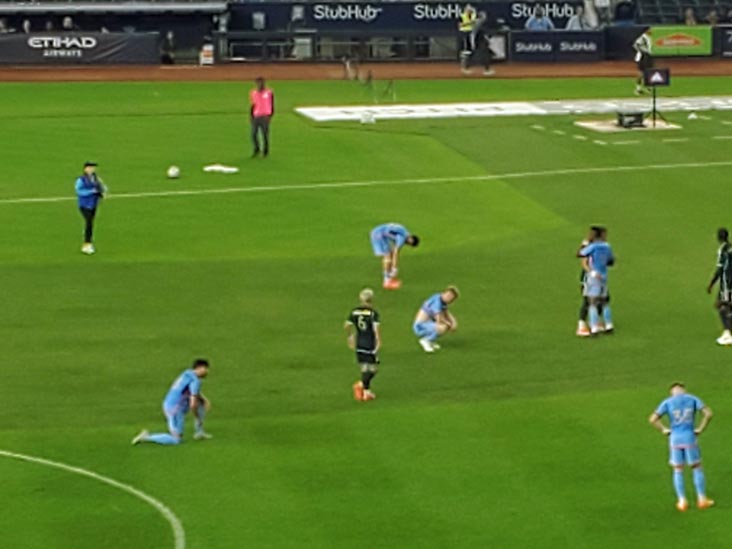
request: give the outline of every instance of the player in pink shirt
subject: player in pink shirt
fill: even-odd
[[[272,90],[266,87],[265,81],[262,77],[258,77],[255,81],[257,87],[250,92],[252,139],[254,147],[253,157],[256,157],[262,151],[265,158],[269,153],[269,129],[270,121],[274,113],[274,95]],[[259,138],[258,134],[261,131],[263,138],[263,146],[260,150]]]

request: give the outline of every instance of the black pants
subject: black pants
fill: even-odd
[[[84,240],[85,243],[92,243],[93,237],[93,227],[96,209],[89,209],[80,207],[80,211],[85,221]]]
[[[270,116],[263,116],[261,117],[252,117],[251,122],[252,140],[254,148],[254,153],[256,154],[263,150],[264,154],[267,155],[269,151],[269,132]],[[261,131],[263,138],[263,148],[260,150],[258,135]]]

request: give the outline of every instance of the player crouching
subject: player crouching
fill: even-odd
[[[345,328],[348,333],[347,341],[349,348],[356,351],[356,359],[361,371],[361,380],[354,383],[353,388],[354,399],[358,401],[365,401],[374,400],[376,396],[370,389],[372,379],[377,375],[379,360],[377,354],[381,346],[379,313],[372,306],[374,291],[366,287],[359,294],[360,305],[351,311],[345,323]]]
[[[424,302],[416,315],[413,326],[413,331],[419,338],[418,342],[425,352],[432,353],[441,348],[436,342],[437,338],[448,332],[456,330],[458,325],[455,317],[446,308],[459,297],[459,292],[456,286],[448,286],[443,292],[434,294]]]

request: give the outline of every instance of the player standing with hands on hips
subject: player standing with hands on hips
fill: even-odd
[[[252,157],[257,157],[262,152],[264,157],[267,157],[269,153],[269,128],[271,119],[274,114],[274,95],[272,90],[266,87],[264,78],[259,77],[255,80],[256,84],[256,88],[250,91],[250,106],[251,132],[254,149]],[[262,132],[263,147],[260,148],[258,133]]]
[[[84,240],[81,250],[84,254],[90,255],[95,253],[95,249],[93,245],[93,227],[99,200],[103,198],[107,190],[101,179],[97,176],[96,171],[97,164],[93,162],[85,162],[84,167],[83,174],[77,178],[75,185],[79,209],[85,221]]]
[[[711,420],[713,413],[699,398],[686,392],[684,384],[676,382],[671,385],[670,391],[671,396],[663,401],[651,415],[649,421],[653,427],[669,438],[670,452],[670,464],[673,469],[673,484],[678,498],[676,506],[678,510],[683,512],[688,509],[688,503],[685,492],[683,470],[685,463],[691,468],[693,473],[693,479],[697,495],[697,508],[706,509],[714,505],[714,501],[707,498],[705,477],[701,464],[701,456],[697,440],[697,436],[702,434]],[[701,412],[703,416],[698,426],[694,426],[697,412]],[[669,427],[665,426],[661,421],[662,416],[668,416]]]

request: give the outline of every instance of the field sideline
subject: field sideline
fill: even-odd
[[[6,400],[0,457],[18,453],[78,467],[140,490],[180,518],[189,549],[414,547],[609,548],[690,547],[725,548],[732,533],[728,492],[730,462],[729,350],[714,345],[720,324],[704,290],[715,264],[715,229],[730,222],[725,196],[732,140],[732,113],[719,111],[691,121],[684,112],[667,114],[682,130],[601,136],[608,146],[593,144],[598,135],[574,126],[571,116],[317,124],[296,115],[293,108],[307,104],[369,104],[374,92],[353,82],[276,82],[278,105],[270,159],[248,159],[245,82],[2,84],[4,176],[0,182],[0,262],[6,314],[0,328],[7,364],[4,382]],[[15,548],[174,548],[172,528],[155,508],[107,484],[27,462],[0,458],[4,492],[3,543]],[[714,409],[716,417],[702,443],[710,494],[719,505],[708,512],[675,512],[665,441],[645,421],[674,379],[682,379]],[[398,100],[412,103],[622,97],[633,90],[628,79],[397,81]],[[199,354],[213,361],[204,390],[214,403],[208,426],[215,439],[168,448],[128,445],[140,428],[162,429],[160,402],[173,377]],[[577,247],[590,223],[606,223],[619,261],[610,278],[617,335],[584,342],[573,335],[579,303]],[[342,333],[342,322],[363,286],[374,286],[385,338],[374,403],[354,403],[349,390],[358,373]],[[421,300],[450,283],[463,292],[453,308],[461,327],[434,357],[422,353],[410,329]],[[422,238],[422,246],[403,253],[403,289],[385,294],[379,287],[379,266],[370,249],[367,232],[377,223],[400,220]],[[73,202],[73,181],[85,160],[95,160],[112,193],[99,212],[96,257],[79,254],[81,220]],[[725,94],[732,77],[679,78],[668,93],[677,96]],[[213,162],[236,165],[242,172],[231,176],[204,174],[200,166]],[[183,169],[177,182],[163,177],[171,163]]]

